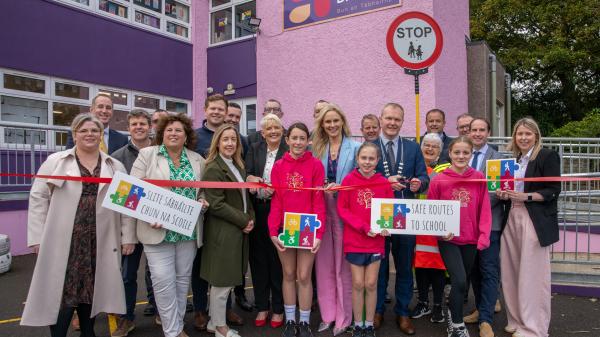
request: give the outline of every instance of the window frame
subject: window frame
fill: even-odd
[[[157,12],[142,6],[136,4],[131,0],[108,0],[127,8],[127,19],[99,9],[100,0],[89,0],[89,5],[81,4],[72,0],[54,0],[55,2],[80,9],[89,12],[127,24],[144,30],[149,31],[178,40],[192,43],[193,18],[193,9],[191,0],[173,0],[189,7],[189,23],[166,15],[165,4],[165,0],[161,0],[161,11]],[[156,17],[160,20],[160,26],[157,28],[141,23],[135,21],[135,11]],[[167,31],[166,21],[168,20],[187,29],[188,35],[186,37]]]
[[[192,101],[176,97],[159,95],[151,93],[140,91],[84,82],[57,77],[47,76],[4,68],[0,68],[0,96],[7,96],[25,99],[40,100],[47,102],[47,124],[36,124],[20,122],[18,123],[34,125],[45,125],[53,127],[62,127],[64,126],[54,124],[53,111],[53,103],[59,103],[66,104],[81,105],[90,107],[92,100],[100,91],[105,90],[127,94],[127,104],[114,104],[113,109],[116,110],[130,111],[135,108],[134,99],[135,95],[153,98],[159,100],[159,109],[166,110],[166,101],[178,102],[186,104],[186,115],[192,119]],[[14,75],[33,78],[45,81],[45,94],[9,89],[4,88],[4,74]],[[55,95],[55,83],[61,83],[87,87],[89,91],[89,96],[88,100]],[[31,144],[10,143],[6,143],[4,137],[4,127],[0,127],[0,149],[29,149]],[[62,149],[62,146],[55,146],[55,137],[51,137],[46,129],[46,145],[36,145],[36,149]],[[150,113],[154,113],[154,109],[140,108]],[[2,112],[0,107],[0,123],[2,122],[1,117]]]
[[[236,37],[235,34],[236,7],[250,2],[254,2],[256,7],[257,0],[230,0],[229,3],[217,6],[212,7],[212,0],[209,0],[208,35],[208,46],[213,47],[246,40],[256,38],[257,33],[252,34],[241,37]],[[212,37],[213,33],[212,28],[212,14],[229,8],[231,8],[232,22],[231,21],[232,33],[232,38],[228,40],[214,43],[212,43]]]

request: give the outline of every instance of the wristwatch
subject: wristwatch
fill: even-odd
[[[527,201],[529,202],[533,201],[533,198],[532,193],[528,193],[527,196]]]

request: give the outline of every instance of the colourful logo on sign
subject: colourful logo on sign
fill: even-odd
[[[284,29],[295,28],[311,24],[323,22],[337,18],[339,18],[400,5],[400,0],[387,0],[383,1],[363,0],[353,0],[351,1],[345,0],[284,0]]]
[[[518,170],[519,165],[516,163],[516,159],[512,158],[510,159],[488,160],[486,163],[486,176],[488,180],[487,184],[488,186],[488,191],[492,192],[498,190],[514,190],[514,183],[515,171]]]
[[[284,220],[283,233],[279,235],[279,240],[282,241],[285,247],[311,249],[314,245],[316,234],[316,230],[321,226],[321,222],[317,218],[316,214],[294,213],[285,212]]]
[[[382,203],[380,211],[380,218],[377,222],[381,229],[406,229],[406,216],[410,211],[406,204],[400,203]]]
[[[144,192],[144,188],[121,180],[115,193],[110,196],[113,204],[119,205],[132,210],[136,210],[140,200],[147,195]]]

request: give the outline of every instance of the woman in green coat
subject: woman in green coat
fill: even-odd
[[[220,189],[212,188],[205,191],[206,199],[210,205],[205,217],[204,232],[204,243],[201,263],[200,276],[211,284],[209,309],[211,318],[207,328],[215,331],[215,337],[240,337],[236,331],[228,328],[226,324],[226,304],[229,293],[234,286],[241,285],[247,269],[249,246],[248,235],[254,227],[254,214],[248,191],[244,189]],[[202,180],[209,181],[232,182],[245,182],[246,174],[241,154],[242,147],[239,134],[233,125],[224,125],[215,131],[207,158],[205,172]]]

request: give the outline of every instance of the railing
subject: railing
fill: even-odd
[[[552,262],[563,263],[572,263],[593,265],[600,264],[600,181],[585,181],[583,182],[563,182],[559,203],[559,215],[561,240],[552,247]],[[28,124],[0,122],[0,172],[35,173],[49,154],[65,149],[67,127],[33,126]],[[544,146],[552,148],[558,152],[561,158],[561,171],[563,176],[600,176],[600,138],[543,138]],[[30,189],[31,179],[17,177],[0,177],[0,201],[17,192],[25,193]],[[490,143],[498,147],[499,151],[510,156],[505,147],[511,139],[508,137],[490,137]],[[600,270],[597,280],[600,284]],[[353,137],[359,141],[362,137]]]

